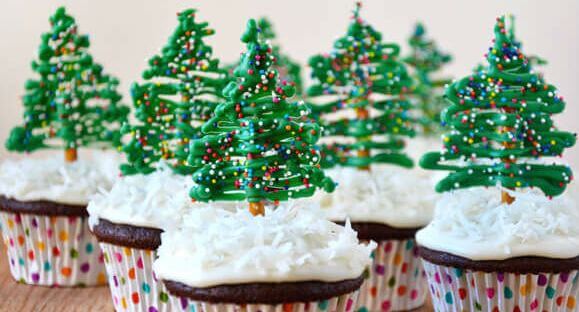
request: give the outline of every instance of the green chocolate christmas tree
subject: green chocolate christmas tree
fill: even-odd
[[[440,114],[446,105],[443,99],[443,90],[445,85],[451,82],[449,79],[437,79],[432,76],[440,71],[442,67],[451,61],[451,56],[440,51],[434,41],[426,37],[426,32],[424,26],[418,22],[412,35],[409,40],[409,44],[411,49],[411,54],[403,60],[414,69],[414,76],[416,84],[412,93],[416,96],[416,107],[418,114],[418,120],[421,127],[422,134],[426,135],[437,134],[441,131],[440,126]]]
[[[94,62],[88,51],[90,39],[85,35],[80,35],[74,18],[66,14],[65,8],[60,7],[50,19],[52,31],[42,35],[38,56],[38,60],[32,61],[32,69],[40,76],[36,79],[27,81],[25,86],[26,92],[23,98],[24,108],[24,125],[13,128],[5,145],[8,150],[23,152],[30,152],[45,148],[65,148],[65,158],[69,163],[77,160],[77,149],[82,146],[116,146],[120,145],[120,126],[126,119],[129,109],[119,103],[121,96],[117,91],[118,80],[104,73],[102,66]]]
[[[274,67],[276,58],[270,45],[266,44],[255,20],[250,20],[241,40],[247,45],[247,49],[234,73],[235,81],[230,83],[223,91],[227,100],[219,105],[215,112],[215,116],[202,126],[204,137],[191,142],[190,161],[202,158],[203,165],[194,175],[194,180],[197,184],[191,191],[191,196],[198,201],[247,200],[254,215],[264,214],[264,203],[283,201],[290,199],[311,196],[320,186],[330,192],[334,187],[334,183],[326,177],[318,165],[320,156],[314,145],[319,138],[320,130],[318,125],[307,120],[308,108],[303,102],[290,102],[289,98],[296,92],[292,85],[278,82],[278,73]]]
[[[518,40],[516,36],[515,19],[514,15],[511,14],[507,16],[509,23],[509,27],[507,33],[512,44],[518,46],[519,49],[522,49],[522,43]],[[527,57],[528,62],[533,66],[542,66],[547,64],[547,60],[535,55],[531,55]],[[485,70],[485,66],[482,64],[477,64],[473,71],[475,74],[481,71]]]
[[[264,40],[269,40],[272,47],[272,53],[276,60],[274,66],[274,68],[278,73],[281,82],[285,81],[295,87],[297,95],[301,95],[303,91],[303,83],[302,79],[301,66],[295,61],[287,55],[281,52],[280,46],[276,40],[276,35],[270,21],[266,18],[262,17],[257,22],[261,31],[261,35]],[[235,69],[238,64],[230,66],[231,73]]]
[[[194,171],[196,164],[187,162],[190,141],[199,138],[201,134],[200,130],[203,123],[211,118],[217,105],[222,98],[222,90],[226,83],[226,72],[219,68],[217,59],[212,58],[212,48],[204,42],[205,38],[214,34],[214,30],[207,27],[209,23],[196,21],[196,11],[190,8],[178,14],[178,26],[159,55],[153,57],[149,62],[149,68],[142,74],[146,82],[142,84],[133,84],[132,93],[138,124],[123,126],[123,133],[130,134],[131,139],[123,148],[129,163],[121,166],[122,174],[147,173],[154,171],[158,161],[165,160],[177,174],[189,174]]]
[[[534,72],[528,59],[521,51],[520,46],[506,30],[504,16],[497,19],[494,42],[487,55],[488,67],[479,73],[468,76],[451,84],[446,90],[449,107],[443,112],[442,120],[451,130],[443,136],[444,146],[443,153],[433,152],[423,156],[421,164],[424,168],[451,171],[449,175],[438,183],[437,188],[439,192],[476,186],[494,186],[500,183],[503,187],[512,188],[538,187],[548,196],[555,196],[561,194],[572,179],[572,173],[569,167],[557,164],[546,164],[540,161],[543,157],[560,156],[564,149],[573,146],[576,139],[574,134],[557,130],[551,116],[564,111],[565,101],[558,95],[555,87],[544,82],[542,77]],[[514,200],[507,192],[503,192],[503,202],[510,203]]]
[[[410,106],[404,95],[412,85],[412,81],[403,63],[398,60],[399,45],[382,43],[382,35],[360,18],[359,14],[360,4],[358,4],[346,35],[335,42],[333,51],[328,55],[318,55],[311,58],[309,64],[312,69],[312,77],[314,84],[307,90],[310,106],[324,127],[324,136],[330,139],[345,139],[350,141],[323,145],[323,167],[342,166],[351,166],[369,170],[372,163],[389,163],[407,167],[413,167],[413,161],[401,152],[405,145],[402,137],[414,135],[408,113]],[[332,115],[342,115],[337,119],[331,120]]]

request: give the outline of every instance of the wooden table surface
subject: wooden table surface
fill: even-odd
[[[113,308],[108,287],[72,288],[52,288],[36,286],[30,286],[16,283],[12,278],[10,273],[4,248],[0,242],[0,312],[22,312],[35,311],[74,312],[81,311],[85,312],[100,311],[113,311]],[[414,311],[418,312],[427,312],[432,311],[429,303],[424,307]]]

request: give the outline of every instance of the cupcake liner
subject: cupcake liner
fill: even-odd
[[[143,311],[150,312],[171,311],[169,305],[169,295],[163,284],[156,277],[153,272],[152,266],[156,256],[156,251],[150,250],[127,247],[101,242],[100,246],[104,254],[104,259],[109,280],[109,285],[114,306],[116,311]]]
[[[412,310],[421,306],[425,303],[427,292],[427,286],[421,261],[418,255],[418,250],[413,239],[407,240],[388,240],[379,242],[377,248],[372,254],[373,262],[372,267],[370,268],[360,291],[360,297],[358,301],[357,312],[400,311]]]
[[[269,304],[244,304],[214,303],[190,300],[186,298],[180,298],[173,296],[170,297],[170,302],[172,307],[172,311],[205,312],[294,312],[320,312],[324,311],[339,312],[345,312],[354,311],[358,295],[358,291],[346,294],[321,301],[301,303],[303,302],[277,304],[273,305]]]
[[[5,243],[11,273],[14,279],[19,282],[33,285],[52,286],[93,286],[106,284],[106,277],[102,254],[98,248],[98,240],[90,233],[86,217],[70,216],[48,216],[0,211],[0,220],[3,239]]]
[[[504,311],[514,312],[531,311],[539,311],[564,312],[578,311],[579,307],[577,301],[579,297],[579,271],[558,273],[523,274],[473,271],[459,268],[437,265],[424,260],[424,266],[427,276],[434,309],[438,311],[481,311],[485,312]]]

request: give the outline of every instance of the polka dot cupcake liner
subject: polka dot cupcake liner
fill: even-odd
[[[414,309],[424,305],[427,294],[427,285],[421,261],[418,255],[418,250],[416,246],[415,241],[411,240],[389,240],[379,242],[377,247],[372,254],[373,262],[372,266],[367,273],[365,280],[360,291],[359,305],[357,310],[358,312],[403,311]]]
[[[567,312],[578,311],[579,307],[577,301],[579,297],[579,271],[554,274],[526,274],[504,273],[489,273],[437,265],[424,260],[424,265],[429,283],[429,287],[435,311],[455,312],[453,311],[514,312],[534,311]]]
[[[139,249],[120,246],[101,242],[100,246],[104,254],[104,258],[109,281],[109,285],[114,306],[116,311],[141,311],[152,312],[171,311],[169,303],[170,296],[162,282],[158,281],[153,272],[152,265],[156,257],[156,252],[152,250]]]
[[[7,212],[1,211],[0,216],[0,221],[3,239],[6,247],[11,274],[16,281],[26,284],[59,287],[88,286],[103,285],[107,283],[102,253],[98,247],[97,239],[90,233],[86,217],[70,216],[48,216]]]
[[[247,304],[241,305],[237,304],[215,303],[189,300],[186,298],[180,298],[172,296],[170,300],[173,311],[202,312],[237,312],[241,311],[246,312],[345,312],[354,311],[358,295],[358,291],[346,294],[326,300],[316,302],[298,303],[287,303],[274,305],[266,304]]]

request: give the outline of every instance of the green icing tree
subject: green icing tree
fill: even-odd
[[[324,175],[318,164],[320,157],[314,145],[319,138],[320,130],[318,125],[307,120],[308,108],[303,102],[288,102],[295,92],[294,86],[278,82],[278,73],[275,69],[275,58],[271,45],[265,44],[255,20],[250,20],[241,40],[247,45],[247,49],[234,73],[235,81],[228,84],[223,93],[227,100],[219,105],[215,112],[215,116],[202,126],[204,137],[192,142],[191,147],[190,162],[200,158],[204,165],[194,173],[194,180],[197,184],[191,191],[191,196],[198,201],[214,201],[223,200],[248,201],[251,212],[255,215],[264,213],[264,203],[269,202],[285,201],[291,198],[307,197],[312,195],[319,186],[329,191],[333,190],[335,184]]]
[[[276,35],[270,21],[264,17],[262,17],[257,22],[261,31],[261,35],[264,40],[270,40],[272,47],[272,53],[276,60],[273,68],[278,72],[279,77],[282,82],[285,81],[295,87],[297,95],[301,95],[303,91],[303,83],[302,79],[301,66],[295,61],[287,55],[281,52],[280,46],[276,40]],[[230,65],[229,71],[232,72],[238,64]]]
[[[101,145],[120,146],[120,126],[126,119],[129,109],[120,103],[121,95],[117,92],[118,80],[104,73],[102,66],[94,62],[88,51],[89,45],[89,36],[78,34],[76,22],[74,18],[66,14],[65,8],[60,7],[50,19],[52,31],[42,35],[38,56],[38,60],[32,62],[32,70],[39,74],[39,78],[27,81],[25,86],[26,92],[23,98],[24,111],[24,125],[13,129],[6,143],[6,149],[21,152],[30,152],[44,148],[64,148],[67,161],[71,162],[77,160],[77,149],[82,146]]]
[[[449,107],[443,112],[442,119],[451,130],[443,136],[444,148],[442,152],[432,152],[423,156],[420,163],[423,168],[452,171],[449,175],[439,182],[436,189],[440,192],[476,186],[494,186],[499,183],[507,188],[539,187],[547,196],[555,196],[561,194],[572,179],[572,172],[568,166],[538,162],[541,158],[561,155],[564,149],[574,145],[576,138],[573,134],[556,130],[551,115],[563,112],[565,104],[555,87],[544,82],[541,76],[533,72],[530,62],[520,49],[520,45],[513,41],[505,28],[505,17],[499,17],[494,30],[495,36],[494,43],[487,55],[488,67],[479,73],[468,76],[453,83],[446,90]],[[514,199],[504,192],[503,202],[511,203]]]
[[[123,133],[130,134],[130,140],[123,148],[129,162],[121,166],[122,174],[147,173],[154,171],[158,161],[165,160],[178,174],[189,174],[193,172],[198,162],[192,163],[187,162],[190,141],[201,137],[201,124],[211,118],[217,105],[222,98],[222,91],[227,81],[225,71],[219,68],[217,59],[212,58],[212,48],[204,42],[205,38],[214,34],[214,30],[207,27],[208,23],[195,21],[196,11],[190,8],[178,14],[178,26],[159,55],[153,57],[149,62],[149,68],[142,74],[146,82],[142,84],[133,84],[132,93],[138,124],[123,126]]]
[[[509,27],[507,33],[511,40],[512,44],[518,46],[519,49],[522,49],[522,43],[516,38],[515,17],[514,15],[508,15],[509,22]],[[532,56],[527,56],[528,62],[533,66],[542,66],[547,64],[546,60],[540,57],[535,55],[530,55]],[[485,70],[485,66],[482,64],[477,64],[473,71],[475,74],[481,71]]]
[[[437,134],[443,129],[440,129],[440,115],[446,104],[443,98],[444,86],[450,82],[450,79],[437,79],[432,76],[440,71],[442,67],[451,61],[451,56],[440,51],[434,41],[426,37],[426,32],[424,26],[419,22],[409,40],[411,53],[403,60],[414,69],[414,76],[416,84],[412,93],[416,98],[416,107],[418,114],[418,120],[421,127],[421,132],[425,135]]]
[[[324,129],[324,136],[330,139],[345,139],[350,141],[322,145],[323,153],[323,167],[342,166],[352,166],[369,171],[371,163],[389,163],[407,167],[413,167],[413,161],[401,152],[405,145],[402,137],[414,135],[408,110],[410,106],[404,95],[412,87],[412,79],[408,74],[404,64],[398,60],[399,45],[382,43],[382,36],[359,17],[360,4],[358,4],[346,35],[335,42],[333,51],[328,55],[318,55],[311,58],[309,64],[312,69],[312,78],[314,83],[307,91],[311,107]],[[341,115],[337,120],[330,117],[336,114]],[[346,115],[352,111],[352,116]]]

